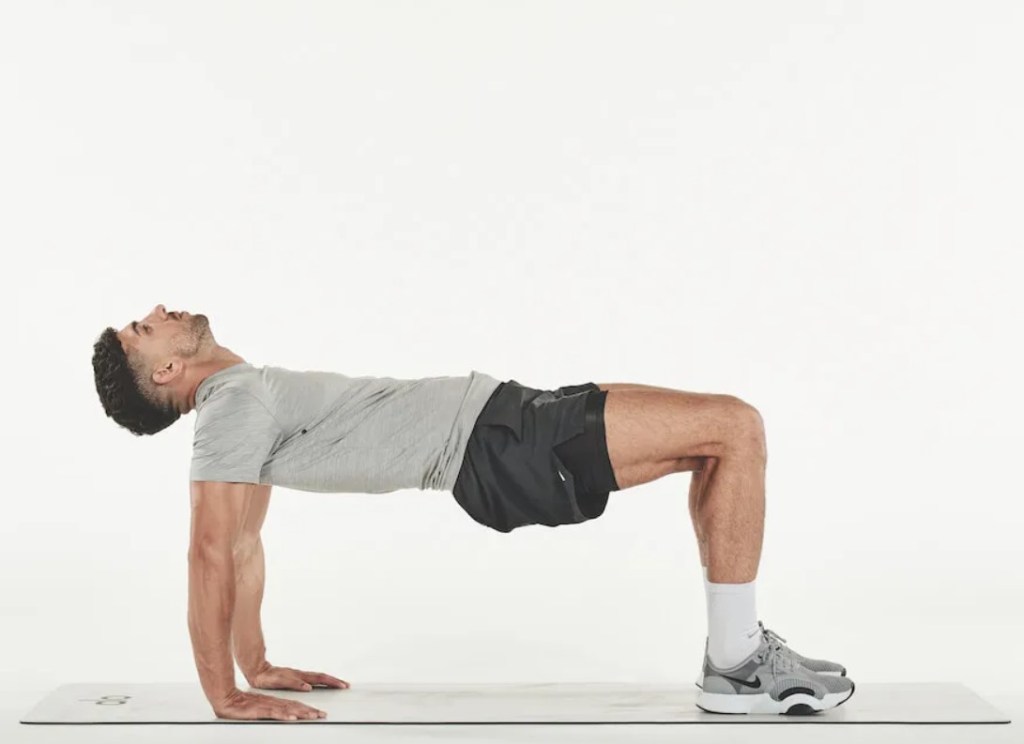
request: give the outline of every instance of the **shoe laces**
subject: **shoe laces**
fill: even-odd
[[[771,630],[764,627],[762,620],[757,622],[761,629],[762,634],[770,641],[774,641],[778,642],[783,646],[787,640]],[[790,650],[787,646],[785,650]]]
[[[764,647],[759,656],[760,662],[769,664],[773,674],[793,671],[797,663],[796,659],[792,656],[792,652],[785,644],[784,639],[764,627],[759,620]]]

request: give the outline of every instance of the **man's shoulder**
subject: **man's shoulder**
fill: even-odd
[[[196,430],[204,426],[229,420],[273,422],[274,418],[266,399],[265,393],[261,387],[244,380],[228,382],[214,390],[197,409],[196,422]]]

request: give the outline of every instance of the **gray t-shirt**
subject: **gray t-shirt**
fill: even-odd
[[[196,413],[190,479],[271,484],[302,491],[380,493],[409,488],[452,491],[457,478],[473,426],[487,400],[501,381],[473,369],[469,375],[408,379],[369,376],[351,377],[333,372],[292,370],[243,362],[220,370],[204,379],[195,392]]]

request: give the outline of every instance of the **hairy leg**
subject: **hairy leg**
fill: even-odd
[[[672,472],[691,472],[688,497],[688,508],[698,547],[700,563],[705,569],[708,565],[707,546],[707,537],[702,533],[700,520],[698,516],[699,507],[704,493],[704,487],[711,470],[718,462],[712,457],[684,457],[678,459]],[[597,383],[600,390],[613,390],[636,389],[659,390],[669,392],[679,392],[674,389],[634,383]]]
[[[689,489],[689,512],[696,536],[701,566],[707,569],[708,565],[707,537],[703,532],[699,515],[700,508],[705,495],[706,485],[718,461],[713,457],[701,458],[702,468],[692,471]]]
[[[764,487],[766,452],[763,423],[756,409],[734,396],[698,393],[624,383],[611,383],[598,386],[609,391],[605,408],[606,437],[610,460],[621,490],[685,469],[698,469],[701,475],[691,483],[692,516],[711,582],[742,583],[755,579],[762,549],[765,504]]]

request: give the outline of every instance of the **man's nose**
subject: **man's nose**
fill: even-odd
[[[164,304],[157,304],[145,318],[146,321],[152,322],[166,319],[166,310]]]

